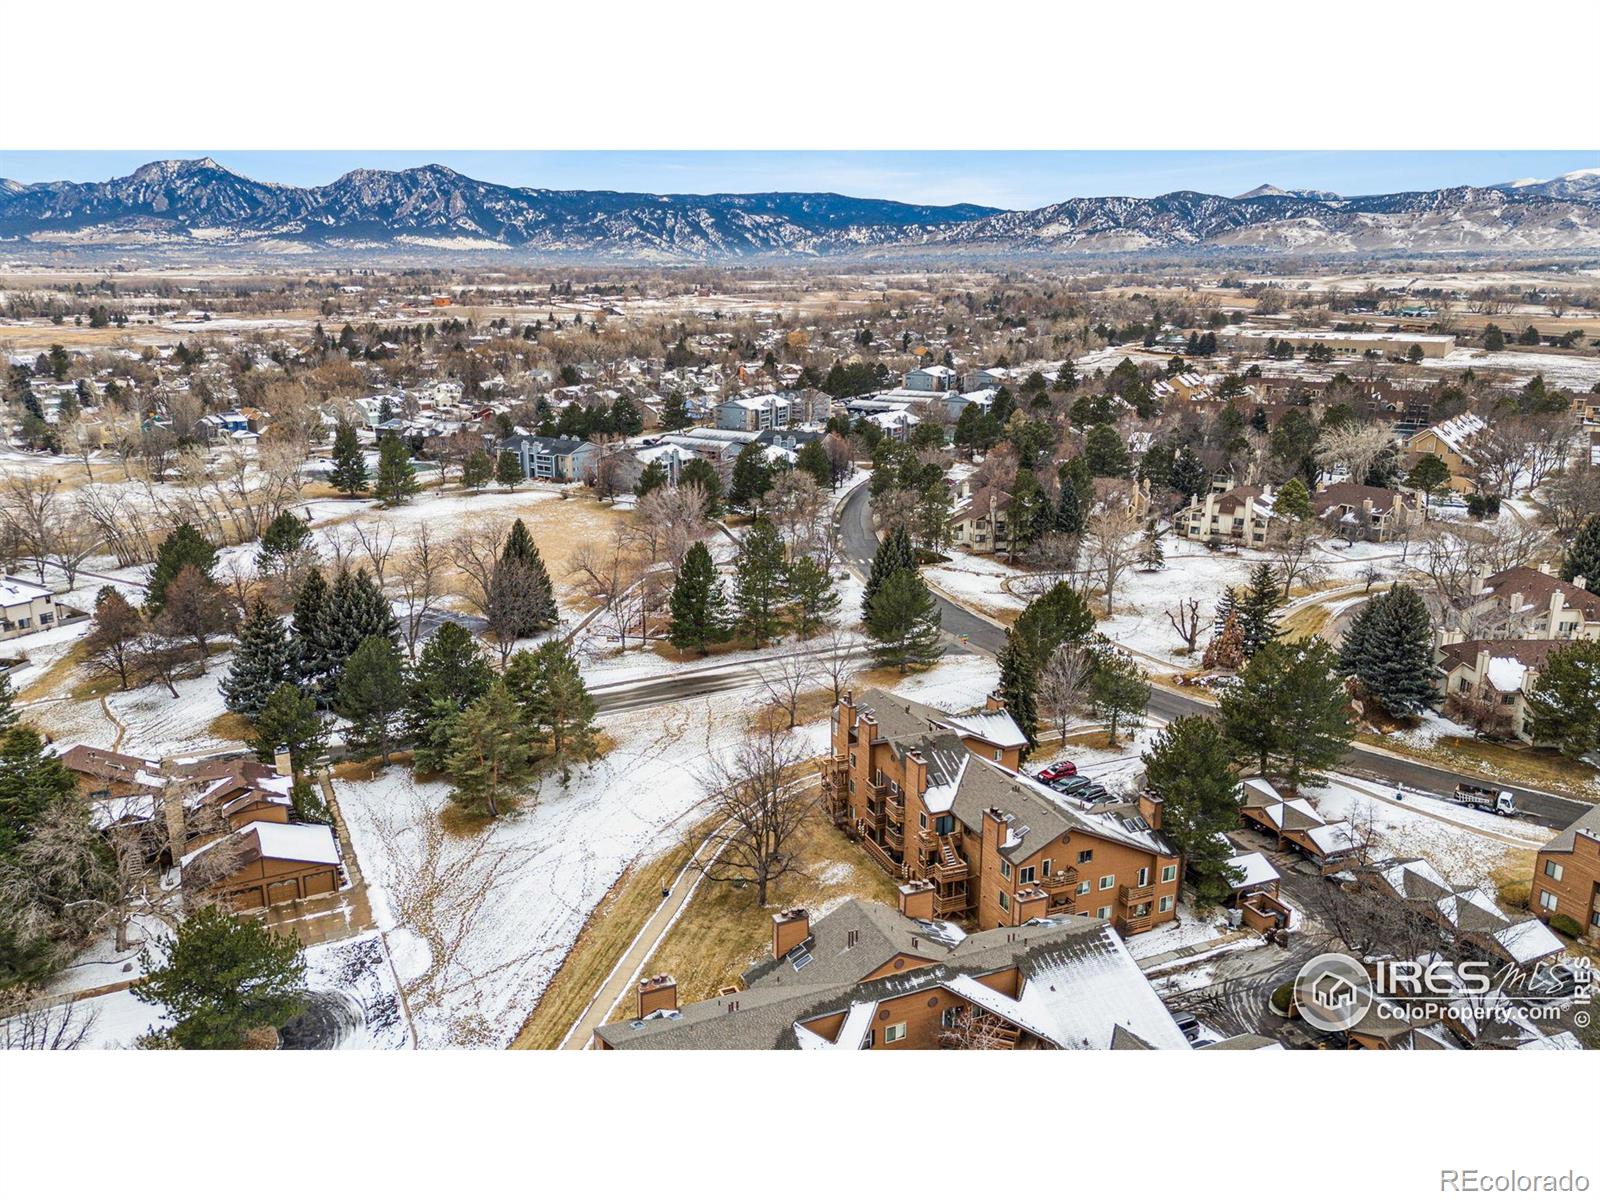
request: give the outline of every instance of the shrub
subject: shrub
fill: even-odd
[[[1552,915],[1549,919],[1549,924],[1552,929],[1568,937],[1577,938],[1583,933],[1582,928],[1577,920],[1565,914],[1558,913]]]
[[[1271,1002],[1274,1009],[1280,1012],[1286,1013],[1290,1011],[1293,996],[1294,984],[1290,981],[1282,984],[1275,988],[1271,995]]]

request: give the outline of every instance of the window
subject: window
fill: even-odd
[[[892,1044],[906,1039],[907,1027],[906,1023],[897,1023],[887,1027],[885,1031],[885,1045]]]
[[[1160,897],[1158,908],[1160,912],[1164,913],[1172,911],[1174,904],[1174,899],[1171,895]]]
[[[1171,883],[1176,879],[1177,873],[1177,865],[1167,865],[1162,868],[1161,879],[1163,883]]]
[[[1557,897],[1553,894],[1547,891],[1540,891],[1540,903],[1541,907],[1549,911],[1555,911],[1558,907]]]
[[[876,1038],[876,1030],[869,1029],[863,1044],[863,1049],[870,1049],[874,1047]]]
[[[919,811],[918,815],[919,827],[925,831],[928,827],[928,822],[926,813]]]
[[[1087,895],[1092,891],[1092,883],[1086,880],[1079,883],[1076,894],[1080,896]]]
[[[955,826],[955,818],[951,815],[942,815],[935,819],[935,831],[941,835],[947,835],[953,833]]]
[[[856,790],[856,782],[853,777],[848,779],[848,791],[850,794],[854,794]]]
[[[1041,871],[1042,876],[1047,879],[1053,874],[1052,868],[1053,864],[1051,859],[1042,860]]]
[[[1003,891],[999,893],[999,904],[1003,911],[1009,912],[1010,904],[1010,898],[1008,894]]]
[[[1137,873],[1137,882],[1136,886],[1141,887],[1148,885],[1150,877],[1150,872],[1148,867],[1141,867]]]
[[[1544,870],[1544,874],[1548,877],[1558,882],[1562,880],[1564,875],[1564,869],[1562,865],[1553,860],[1546,859]]]
[[[1110,906],[1102,906],[1096,910],[1096,916],[1100,919],[1109,919],[1111,912]]]
[[[940,1019],[941,1027],[945,1029],[955,1028],[963,1011],[963,1007],[958,1004],[942,1011]]]
[[[1083,850],[1078,853],[1077,860],[1078,864],[1082,865],[1091,862],[1093,858],[1093,850]]]
[[[1008,862],[1002,861],[1000,865],[1000,871],[1002,878],[1009,880],[1012,876],[1012,867]]]
[[[1034,884],[1036,876],[1036,868],[1030,867],[1021,868],[1019,874],[1019,882],[1022,884]]]
[[[1115,886],[1115,874],[1110,875],[1104,875],[1099,878],[1099,890],[1108,890]]]
[[[1002,749],[996,749],[993,754],[993,759],[997,762],[1001,760],[1002,753]]]
[[[849,753],[849,761],[851,768],[855,768],[857,764],[857,760],[856,753],[853,751]]]

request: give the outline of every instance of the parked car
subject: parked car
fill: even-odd
[[[1077,769],[1073,762],[1062,760],[1038,772],[1036,777],[1040,782],[1050,783],[1076,775]]]
[[[1071,795],[1076,795],[1098,786],[1091,780],[1082,776],[1075,776],[1063,780],[1059,780],[1049,785],[1056,791]]]

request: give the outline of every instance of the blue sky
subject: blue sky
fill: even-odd
[[[303,186],[326,183],[353,167],[400,168],[436,161],[476,178],[509,185],[652,192],[825,191],[930,204],[970,202],[1009,208],[1036,207],[1076,196],[1119,195],[1150,196],[1180,189],[1234,195],[1266,182],[1287,188],[1319,188],[1350,195],[1469,184],[1486,185],[1526,177],[1545,178],[1600,164],[1600,151],[942,151],[938,152],[812,151],[721,152],[717,151],[189,151],[0,151],[0,176],[26,182],[49,180],[101,180],[126,173],[153,158],[212,156],[231,170],[259,180]]]

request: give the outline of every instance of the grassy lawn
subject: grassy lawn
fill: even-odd
[[[1321,604],[1311,604],[1300,608],[1288,614],[1281,622],[1283,635],[1288,641],[1303,641],[1322,633],[1331,615],[1328,608]]]
[[[738,984],[740,974],[762,956],[770,944],[770,914],[791,907],[824,908],[851,897],[898,905],[898,894],[894,883],[830,822],[819,807],[800,830],[794,843],[802,868],[783,877],[773,884],[766,909],[755,906],[753,888],[704,881],[646,965],[644,974],[669,973],[677,980],[680,1004],[713,997],[722,986]],[[627,1015],[634,1001],[629,996],[609,1019]],[[600,983],[598,978],[586,995],[592,996]],[[659,900],[659,884],[648,895]],[[614,961],[623,946],[618,946],[607,962]]]
[[[1431,746],[1418,747],[1408,745],[1398,748],[1405,756],[1448,768],[1538,789],[1547,789],[1579,796],[1600,797],[1600,779],[1594,769],[1565,758],[1553,750],[1516,747],[1457,737],[1441,737]],[[1357,740],[1389,750],[1395,749],[1389,740],[1379,735],[1362,733]]]

